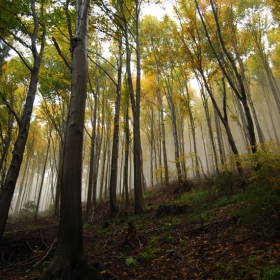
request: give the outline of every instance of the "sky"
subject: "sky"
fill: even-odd
[[[157,4],[153,3],[145,4],[142,6],[142,13],[144,14],[148,14],[156,16],[160,21],[163,18],[164,14],[172,14],[173,6],[172,0],[164,0],[163,3],[164,4]]]

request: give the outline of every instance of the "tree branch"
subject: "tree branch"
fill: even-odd
[[[1,99],[3,100],[5,104],[8,109],[14,116],[19,126],[20,126],[20,120],[17,114],[16,113],[11,107],[9,103],[5,98],[6,97],[4,97],[2,92],[0,92]]]
[[[1,36],[0,35],[0,39],[8,46],[17,53],[20,58],[24,64],[29,70],[30,71],[32,71],[32,69],[27,62],[21,53],[12,45],[8,42]]]
[[[68,61],[64,54],[62,52],[55,38],[53,37],[52,36],[52,40],[57,51],[60,56],[63,60],[67,67],[70,71],[71,73],[72,71],[72,70],[71,66]]]

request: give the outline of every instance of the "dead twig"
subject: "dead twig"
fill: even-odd
[[[47,247],[48,247],[46,243],[44,242],[44,238],[43,240],[41,229],[40,231],[40,235],[42,243]]]
[[[25,242],[28,246],[31,251],[33,252],[33,250],[31,246],[28,241],[25,241]]]
[[[4,259],[4,252],[3,250],[1,255],[3,256],[1,258],[3,262],[7,263],[10,267],[12,264]],[[15,252],[13,251],[11,255]],[[11,257],[11,256],[10,255],[10,257]]]
[[[42,258],[38,261],[30,268],[27,271],[26,269],[26,273],[28,273],[39,264],[43,262],[47,257],[53,248],[57,241],[56,238],[55,241],[44,251],[46,252]]]
[[[199,230],[203,230],[209,227],[218,225],[224,223],[226,223],[232,220],[232,218],[227,218],[229,219],[225,219],[217,221],[216,221],[206,224],[200,226],[196,228],[191,229],[185,232],[185,234],[195,231]]]

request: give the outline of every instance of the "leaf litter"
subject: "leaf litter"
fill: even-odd
[[[104,279],[160,279],[165,280],[180,279],[279,279],[280,273],[280,236],[278,230],[269,231],[255,223],[252,227],[236,226],[237,222],[231,213],[240,207],[240,203],[233,203],[212,209],[208,218],[202,219],[194,215],[189,207],[169,206],[175,203],[168,201],[165,195],[159,194],[146,200],[147,210],[143,215],[133,215],[131,207],[121,212],[114,218],[110,218],[109,211],[109,204],[104,202],[97,204],[93,215],[84,219],[84,247],[87,258],[93,266],[100,270]],[[1,244],[0,279],[10,280],[25,279],[37,279],[50,264],[55,253],[57,230],[57,220],[51,219],[42,219],[38,224],[28,231],[26,227],[29,222],[9,226]],[[265,278],[270,272],[273,278]]]

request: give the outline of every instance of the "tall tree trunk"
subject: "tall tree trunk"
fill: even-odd
[[[261,18],[256,18],[257,22],[257,24],[253,22],[252,24],[248,25],[250,31],[254,42],[256,47],[256,51],[260,58],[262,62],[265,72],[265,74],[268,80],[268,83],[270,87],[272,93],[279,113],[280,113],[280,102],[279,89],[276,81],[271,69],[269,61],[269,58],[265,51],[265,49],[262,31],[257,29],[258,27],[261,28],[261,27],[257,25],[261,22]],[[261,16],[260,14],[259,17]]]
[[[262,83],[262,89],[264,93],[265,98],[267,106],[269,110],[269,114],[270,122],[272,126],[273,132],[275,139],[275,140],[279,146],[280,144],[280,142],[275,125],[275,123],[273,119],[273,112],[270,99],[269,98],[267,91],[264,85]]]
[[[2,171],[4,171],[4,164],[6,161],[6,160],[10,146],[12,139],[11,137],[13,128],[14,118],[13,114],[11,113],[9,113],[8,124],[6,135],[2,135],[2,137],[4,137],[2,144],[3,146],[3,152],[1,153],[0,162],[0,184],[0,192],[1,190],[3,181],[5,181],[1,179],[4,178],[6,174],[7,173]],[[1,92],[0,94],[1,96]]]
[[[199,123],[200,125],[201,134],[203,146],[204,149],[205,159],[207,171],[207,174],[210,174],[210,171],[208,159],[207,148],[204,135],[203,129],[201,123]]]
[[[154,134],[154,111],[152,106],[151,111],[150,124],[151,122],[150,129],[150,162],[150,177],[151,185],[152,189],[154,187],[153,182],[153,178],[154,168],[153,164],[154,158],[154,148],[155,146],[154,141],[155,143]]]
[[[223,170],[227,169],[225,158],[225,155],[223,143],[222,132],[220,124],[218,115],[215,109],[214,111],[214,115],[216,130],[217,140],[219,149],[220,161],[221,165],[221,169]]]
[[[194,148],[195,158],[195,175],[196,179],[200,181],[201,180],[200,175],[199,169],[198,153],[196,139],[195,125],[193,113],[190,104],[191,99],[190,94],[188,89],[188,85],[186,83],[185,88],[186,96],[184,96],[185,98],[185,105],[188,111],[189,115],[190,124],[191,128],[192,140]]]
[[[228,139],[228,141],[232,150],[233,154],[235,155],[235,159],[236,165],[239,175],[242,180],[244,180],[244,174],[240,159],[240,156],[237,148],[231,131],[229,126],[227,114],[226,103],[227,98],[226,97],[226,91],[223,93],[225,94],[223,98],[223,115],[222,113],[218,106],[213,94],[212,90],[207,82],[205,77],[202,72],[202,77],[204,81],[205,88],[206,88],[209,95],[213,104],[214,108],[216,111],[221,121],[224,126]],[[222,80],[224,79],[223,77]]]
[[[246,119],[246,123],[248,131],[248,136],[250,144],[250,148],[253,154],[257,151],[255,133],[254,126],[250,110],[249,108],[243,76],[239,72],[239,68],[235,60],[232,55],[228,50],[225,43],[223,38],[219,21],[218,17],[217,8],[213,2],[213,0],[210,0],[210,3],[214,18],[215,22],[217,38],[216,39],[215,44],[217,43],[219,47],[217,50],[214,46],[213,40],[210,36],[205,21],[199,8],[198,0],[195,0],[196,7],[200,18],[208,41],[212,51],[221,69],[223,74],[227,80],[234,93],[240,101],[242,105]],[[229,67],[225,67],[226,64]]]
[[[168,102],[171,114],[171,122],[173,138],[174,143],[175,163],[177,174],[177,179],[179,184],[182,183],[182,178],[181,163],[178,138],[177,126],[177,122],[175,108],[174,103],[172,99],[172,91],[170,83],[170,81],[167,81],[167,88],[166,95]]]
[[[21,178],[19,185],[18,183],[18,187],[19,189],[18,194],[15,206],[14,212],[16,215],[19,211],[23,196],[23,194],[22,196],[25,187],[25,183],[27,179],[28,169],[30,165],[31,157],[30,158],[29,153],[28,151],[27,156]]]
[[[121,101],[121,96],[122,74],[122,42],[120,39],[119,44],[119,58],[118,73],[118,77],[116,95],[115,109],[114,124],[113,140],[112,149],[111,170],[110,181],[110,206],[111,216],[115,216],[118,210],[118,208],[116,204],[116,196],[118,168],[118,162],[119,156],[118,158],[119,150],[119,117]]]
[[[203,103],[204,110],[205,112],[207,125],[210,141],[214,158],[215,168],[217,175],[219,172],[218,163],[218,159],[216,146],[215,144],[213,132],[211,120],[211,116],[209,110],[208,99],[206,96],[204,86],[201,82],[201,89],[200,91]],[[198,78],[196,79],[200,82]]]
[[[125,139],[124,148],[125,153],[124,156],[124,162],[123,177],[123,181],[125,193],[126,206],[128,207],[129,203],[128,184],[129,178],[128,174],[129,162],[129,142],[130,144],[129,135],[129,121],[128,106],[126,106],[125,119],[124,135]]]
[[[36,12],[35,5],[35,1],[32,1],[31,4],[34,28],[32,33],[30,34],[31,44],[31,48],[33,59],[33,66],[29,68],[31,72],[29,87],[21,119],[19,125],[18,137],[15,142],[11,161],[4,184],[1,190],[0,199],[0,242],[1,242],[7,219],[11,202],[14,192],[15,188],[22,162],[25,148],[28,136],[29,129],[31,118],[37,87],[39,72],[40,67],[44,49],[45,37],[45,29],[42,25],[43,32],[41,35],[41,48],[38,54],[37,43],[38,45],[37,39],[39,31],[39,21],[38,16]]]
[[[251,153],[250,146],[249,148],[250,144],[248,134],[248,132],[246,124],[246,119],[244,113],[244,111],[238,98],[234,95],[233,98],[234,103],[236,104],[235,108],[236,112],[236,116],[240,115],[239,116],[240,120],[241,118],[241,123],[239,120],[237,121],[238,125],[239,128],[243,138],[245,147],[246,147],[247,153],[249,154]]]
[[[97,128],[96,143],[96,150],[94,158],[93,171],[92,191],[92,201],[93,205],[95,205],[97,201],[97,188],[99,169],[99,164],[102,147],[103,136],[104,132],[104,116],[105,118],[104,111],[104,95],[103,97],[103,102],[101,114],[102,116],[102,122],[99,117],[98,120]]]
[[[136,88],[134,92],[132,76],[131,65],[131,48],[129,38],[129,29],[127,23],[125,23],[125,31],[126,53],[126,62],[127,78],[130,95],[131,104],[133,116],[133,141],[134,171],[133,173],[134,177],[134,188],[135,206],[134,210],[135,214],[140,214],[145,210],[142,187],[142,177],[141,154],[141,147],[140,124],[140,104],[141,82],[140,54],[139,41],[139,25],[140,7],[141,1],[135,0],[135,38],[136,60]]]
[[[76,29],[72,44],[73,52],[72,67],[71,96],[69,112],[69,119],[67,123],[67,127],[65,139],[65,146],[63,170],[61,186],[61,198],[60,217],[56,252],[50,267],[45,272],[40,279],[64,280],[69,279],[101,279],[100,274],[91,269],[84,256],[82,229],[82,207],[81,202],[83,142],[86,97],[87,93],[88,68],[87,59],[87,47],[88,17],[90,6],[90,0],[77,0],[76,5]],[[96,276],[92,275],[96,272]]]
[[[108,164],[110,156],[110,127],[108,124],[108,128],[106,136],[104,140],[103,141],[103,147],[102,149],[103,153],[101,163],[103,163],[99,165],[101,165],[101,169],[99,185],[100,192],[100,198],[102,198],[102,196],[104,191],[104,189],[107,194],[107,189],[110,183],[108,185],[107,182],[108,174],[109,173],[105,172],[108,166]]]
[[[57,169],[58,169],[57,179],[56,186],[55,200],[54,211],[54,216],[58,216],[59,214],[60,207],[61,189],[62,172],[63,168],[63,160],[64,144],[64,140],[61,140],[59,146],[59,157]]]
[[[184,143],[185,145],[184,136],[184,128],[185,126],[183,117],[177,109],[177,117],[178,115],[177,121],[178,125],[177,126],[178,136],[179,148],[181,160],[180,162],[181,162],[182,180],[184,180],[184,182],[187,178],[186,169],[185,152]]]
[[[164,168],[165,182],[167,190],[168,191],[170,191],[169,175],[168,166],[167,155],[166,144],[166,140],[164,120],[163,107],[160,89],[159,86],[159,73],[157,68],[156,76],[157,75],[156,80],[157,78],[157,100],[159,107],[159,112],[160,132],[160,137],[162,145],[163,160]]]
[[[46,153],[45,160],[43,168],[41,182],[40,186],[39,191],[37,202],[35,214],[34,219],[35,223],[37,221],[38,213],[40,204],[41,196],[43,188],[44,181],[46,169],[48,157],[49,156],[50,142],[50,137],[52,136],[49,136],[48,140],[48,144]],[[51,135],[51,130],[50,133]]]
[[[95,151],[96,133],[96,127],[97,115],[97,111],[98,97],[96,93],[94,93],[94,104],[92,120],[92,126],[91,143],[90,148],[91,146],[90,153],[89,173],[88,183],[87,200],[87,213],[89,213],[91,211],[92,207],[92,194],[93,190],[94,170]]]

